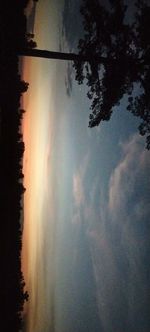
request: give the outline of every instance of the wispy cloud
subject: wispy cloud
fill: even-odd
[[[73,193],[74,201],[75,213],[73,217],[73,220],[78,220],[78,221],[82,218],[78,217],[80,216],[80,210],[81,206],[83,207],[86,202],[85,201],[85,193],[84,184],[84,180],[88,166],[90,158],[90,154],[88,152],[84,157],[79,167],[79,168],[73,176]]]
[[[76,206],[79,206],[84,203],[85,198],[84,195],[83,182],[82,182],[83,180],[81,176],[82,175],[78,173],[74,175],[73,180],[73,193],[75,201]]]
[[[86,183],[90,161],[90,155],[88,154],[84,157],[80,166],[73,178],[74,213],[72,221],[76,230],[78,225],[84,224],[84,228],[88,241],[95,279],[100,321],[104,332],[116,332],[132,330],[138,332],[148,332],[149,324],[148,306],[150,305],[148,276],[150,272],[148,254],[150,251],[149,239],[150,229],[149,221],[150,209],[149,199],[150,177],[150,163],[149,152],[144,149],[142,138],[137,135],[133,135],[128,141],[121,144],[122,156],[115,168],[112,171],[105,198],[101,186],[101,179],[96,176],[92,183],[90,193],[87,193]]]
[[[128,203],[130,197],[136,193],[134,192],[141,188],[137,188],[137,178],[139,184],[143,185],[143,182],[147,181],[146,176],[148,174],[148,170],[150,166],[150,160],[148,151],[144,150],[139,136],[135,135],[131,140],[124,144],[122,144],[123,153],[123,157],[116,168],[112,174],[110,179],[109,194],[109,209],[111,213],[115,213],[115,211],[121,210],[125,208]]]
[[[148,260],[150,227],[149,222],[150,209],[149,200],[150,176],[150,163],[149,152],[144,149],[141,138],[135,134],[128,142],[122,144],[122,158],[111,174],[110,181],[108,188],[108,203],[103,204],[103,206],[99,205],[99,210],[94,213],[94,209],[88,207],[87,214],[94,220],[94,214],[99,216],[99,221],[90,223],[90,227],[87,231],[91,247],[91,252],[97,288],[97,296],[99,308],[99,313],[104,331],[111,332],[115,331],[118,332],[131,329],[135,331],[148,331],[149,322],[148,307],[150,303],[149,294],[149,285],[148,274],[149,268]]]

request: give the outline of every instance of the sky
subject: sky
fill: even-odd
[[[149,153],[144,146],[145,142],[138,133],[137,129],[139,122],[126,109],[126,96],[123,100],[119,108],[116,108],[110,121],[96,128],[88,128],[89,104],[86,94],[86,86],[78,86],[70,62],[43,59],[23,58],[23,79],[29,83],[29,89],[23,97],[23,103],[26,111],[23,123],[23,132],[25,144],[25,151],[23,164],[25,192],[24,199],[24,220],[22,262],[22,268],[30,298],[24,309],[24,332],[88,332],[148,332],[150,328],[149,306],[150,302],[150,288],[149,284],[150,270],[149,264],[150,248],[150,225],[149,220],[150,210],[149,199],[150,177],[150,160]],[[68,51],[70,49],[76,50],[77,40],[82,33],[81,18],[78,14],[80,1],[66,0],[38,0],[36,8],[34,25],[29,28],[33,30],[38,47],[43,49]],[[27,12],[31,22],[32,0]]]

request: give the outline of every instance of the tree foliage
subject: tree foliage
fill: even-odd
[[[128,104],[127,109],[135,115],[141,118],[141,123],[139,127],[140,134],[146,136],[147,148],[150,149],[150,99],[149,95],[150,81],[150,39],[148,29],[150,18],[150,7],[146,1],[138,0],[135,4],[135,10],[133,22],[129,22],[127,12],[128,9],[123,0],[109,0],[109,5],[106,7],[103,0],[84,0],[81,9],[81,13],[83,17],[83,24],[85,33],[83,38],[80,39],[78,45],[79,55],[91,57],[89,62],[74,61],[74,66],[78,83],[82,84],[85,79],[88,89],[87,95],[91,102],[91,113],[89,117],[89,127],[93,127],[99,125],[101,121],[109,120],[112,114],[114,106],[118,105],[125,94],[128,94]],[[140,87],[140,93],[137,95],[135,91],[136,86]],[[106,59],[104,61],[98,61],[98,57]]]

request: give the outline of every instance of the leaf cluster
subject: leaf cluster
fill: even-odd
[[[83,19],[83,24],[85,33],[83,38],[80,39],[78,45],[79,55],[88,56],[92,59],[87,62],[74,61],[74,66],[76,75],[76,79],[81,85],[85,80],[88,88],[87,96],[91,101],[91,113],[89,117],[89,127],[97,126],[102,121],[109,120],[112,114],[114,106],[118,105],[125,94],[128,94],[131,99],[129,101],[128,110],[137,116],[141,118],[142,122],[139,128],[141,134],[147,136],[147,148],[150,148],[150,117],[149,83],[150,71],[149,67],[150,53],[150,41],[148,29],[150,18],[150,7],[146,1],[138,0],[135,4],[135,8],[134,19],[132,23],[128,24],[128,17],[126,16],[127,8],[123,0],[109,0],[109,7],[105,6],[103,1],[93,0],[84,0],[81,8],[81,12]],[[136,83],[141,86],[141,95],[134,97],[134,89]],[[102,57],[105,61],[101,61]]]

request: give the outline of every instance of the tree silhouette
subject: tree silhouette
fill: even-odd
[[[150,149],[150,99],[149,95],[150,81],[150,70],[149,66],[150,54],[150,40],[148,30],[148,26],[150,19],[150,7],[145,0],[138,0],[135,4],[135,11],[133,23],[128,23],[128,18],[126,14],[127,8],[123,0],[109,0],[109,5],[106,7],[103,0],[84,0],[80,10],[83,17],[83,23],[85,34],[83,38],[79,40],[78,46],[79,54],[54,52],[43,50],[27,47],[19,50],[17,54],[22,55],[63,60],[72,60],[76,75],[75,77],[79,84],[82,84],[85,80],[88,87],[87,95],[91,102],[91,113],[89,117],[89,127],[93,127],[99,125],[101,121],[108,121],[112,114],[114,106],[118,105],[125,94],[128,94],[128,104],[127,109],[133,114],[141,118],[142,121],[139,127],[140,134],[146,136],[147,148]],[[137,88],[141,91],[138,95],[134,92]]]
[[[3,32],[0,36],[0,43],[1,47],[0,58],[0,149],[0,181],[1,185],[0,200],[0,220],[2,220],[1,227],[0,244],[1,278],[0,297],[2,305],[1,308],[1,324],[3,332],[13,331],[18,332],[23,330],[23,314],[24,304],[28,299],[28,293],[26,287],[22,270],[21,256],[22,246],[23,218],[23,195],[25,191],[23,183],[23,155],[25,147],[23,140],[22,123],[23,117],[25,112],[22,108],[22,95],[28,90],[28,83],[22,80],[20,73],[20,64],[15,50],[24,45],[27,45],[26,40],[30,41],[34,36],[30,34],[27,38],[27,21],[24,10],[30,0],[12,0],[9,4],[5,1],[1,2],[0,21],[0,27]]]
[[[150,99],[149,95],[150,81],[150,69],[149,65],[150,55],[150,40],[148,32],[148,26],[150,19],[150,8],[146,1],[139,0],[135,5],[135,14],[133,22],[129,24],[126,12],[127,8],[122,0],[109,0],[109,7],[104,6],[104,2],[96,0],[92,1],[88,0],[84,0],[81,11],[85,33],[84,37],[80,39],[78,44],[79,54],[84,56],[91,55],[91,61],[86,63],[75,61],[74,66],[76,73],[76,79],[80,85],[86,80],[88,88],[87,96],[91,101],[91,108],[92,112],[90,115],[89,127],[97,126],[101,121],[110,119],[115,105],[119,104],[124,94],[128,94],[128,104],[127,109],[135,115],[142,119],[139,129],[141,135],[146,135],[147,144],[147,148],[150,149]],[[101,63],[94,60],[94,55],[106,58],[109,61]],[[137,97],[135,91],[137,87],[141,90]]]

